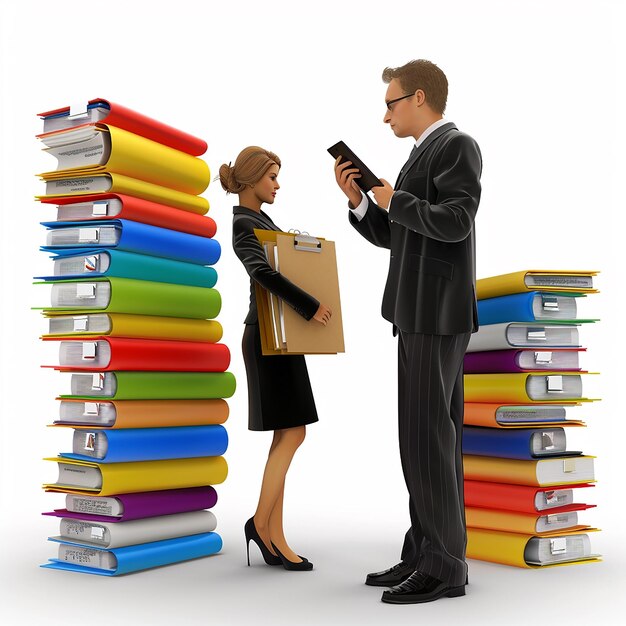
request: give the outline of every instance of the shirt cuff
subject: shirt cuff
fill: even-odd
[[[349,209],[357,218],[360,222],[366,214],[368,207],[368,199],[366,195],[361,190],[362,199],[358,206],[353,209],[351,208]]]

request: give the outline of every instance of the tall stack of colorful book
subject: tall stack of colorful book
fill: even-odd
[[[479,330],[471,337],[464,363],[465,404],[463,442],[465,485],[465,507],[468,536],[467,557],[528,568],[597,561],[599,556],[592,553],[588,533],[596,529],[579,523],[578,513],[593,506],[575,502],[594,482],[594,458],[566,448],[566,431],[585,425],[581,420],[566,419],[566,413],[590,399],[583,397],[582,382],[585,372],[580,368],[579,355],[585,350],[580,346],[579,329],[584,323],[596,321],[577,317],[577,301],[595,291],[592,278],[597,272],[533,270],[492,277],[477,281]]]
[[[223,547],[212,508],[218,499],[214,486],[226,479],[227,433],[223,425],[229,415],[226,399],[236,391],[228,347],[219,343],[223,330],[216,318],[222,305],[213,266],[221,255],[214,221],[206,215],[209,201],[200,196],[210,183],[209,166],[200,157],[208,147],[202,140],[104,99],[95,99],[84,105],[43,112],[44,132],[38,137],[58,162],[57,169],[40,175],[46,183],[46,194],[38,197],[43,203],[58,205],[56,220],[42,223],[47,227],[47,241],[42,250],[53,253],[53,272],[38,278],[50,286],[50,302],[42,311],[50,326],[43,339],[59,343],[59,362],[50,366],[70,376],[71,394],[59,396],[60,414],[53,426],[73,429],[72,450],[50,460],[58,463],[59,480],[43,485],[48,492],[66,493],[65,507],[46,514],[59,518],[58,555],[43,567],[112,576],[214,554]]]

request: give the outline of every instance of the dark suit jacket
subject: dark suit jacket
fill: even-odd
[[[476,331],[478,327],[475,294],[475,245],[474,220],[478,207],[481,190],[480,180],[482,161],[478,145],[471,137],[459,131],[453,123],[446,123],[431,134],[413,153],[398,178],[388,213],[368,197],[368,210],[361,221],[350,211],[349,218],[354,227],[370,242],[391,251],[389,271],[382,304],[382,316],[403,332],[445,335]]]
[[[233,210],[233,248],[251,278],[250,285],[250,304],[249,311],[244,324],[256,324],[258,320],[254,282],[256,282],[280,298],[292,307],[307,320],[311,319],[319,307],[319,301],[301,289],[272,268],[268,263],[263,249],[254,232],[254,228],[268,230],[281,230],[273,222],[269,216],[262,211],[258,213],[245,207],[235,206]]]

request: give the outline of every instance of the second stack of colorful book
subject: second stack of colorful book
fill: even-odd
[[[479,329],[471,338],[464,364],[465,403],[463,440],[466,519],[468,531],[467,557],[524,567],[539,567],[557,564],[598,560],[592,552],[588,533],[595,529],[578,523],[578,513],[591,506],[574,501],[594,480],[593,458],[567,449],[566,431],[585,425],[581,420],[566,419],[566,412],[588,400],[583,395],[579,356],[581,351],[578,329],[586,321],[577,317],[577,300],[587,293],[593,293],[592,277],[595,272],[548,271],[518,272],[477,281]]]

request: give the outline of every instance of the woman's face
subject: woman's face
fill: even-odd
[[[277,190],[280,188],[277,179],[280,167],[276,164],[272,164],[264,175],[254,186],[254,191],[257,198],[263,203],[272,204],[275,198]]]

